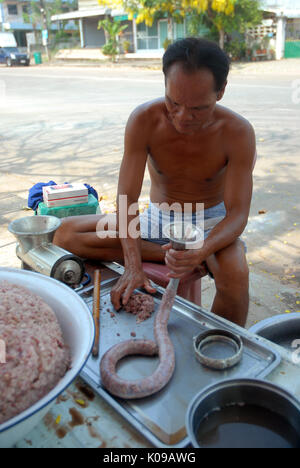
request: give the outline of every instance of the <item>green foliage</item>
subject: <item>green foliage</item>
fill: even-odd
[[[116,20],[112,21],[109,19],[105,19],[98,22],[98,29],[104,28],[103,29],[105,30],[109,37],[111,41],[117,40],[116,38],[120,35],[122,31],[126,29],[129,26],[125,25],[121,25],[121,21]]]
[[[235,39],[225,44],[225,49],[226,51],[233,60],[240,60],[246,57],[246,42],[243,40]]]
[[[187,17],[191,17],[191,23],[189,27],[189,35],[199,35],[199,29],[196,22],[205,22],[212,31],[211,38],[219,38],[222,46],[225,34],[234,31],[244,33],[248,27],[252,27],[260,23],[262,19],[261,4],[261,0],[98,0],[100,5],[110,8],[122,9],[128,13],[130,19],[136,18],[137,23],[143,22],[149,26],[152,26],[153,22],[159,18],[166,17],[171,18],[178,23]],[[168,38],[172,40],[170,27]]]
[[[206,15],[200,15],[194,14],[188,17],[187,25],[187,29],[188,35],[196,37],[200,36],[213,41],[217,42],[219,34],[217,28],[208,21]]]
[[[71,33],[65,31],[65,30],[62,29],[56,32],[52,32],[52,44],[51,42],[52,47],[59,46],[61,49],[61,47],[65,47],[67,44],[67,47],[72,47],[78,43],[79,43],[80,38],[80,34],[78,30]]]
[[[235,12],[233,16],[224,18],[224,24],[225,30],[228,34],[234,31],[237,31],[241,33],[245,33],[248,28],[255,26],[261,23],[263,18],[263,14],[261,10],[261,4],[260,0],[237,0],[235,7]]]
[[[224,40],[225,34],[230,34],[233,32],[245,33],[248,28],[255,26],[261,23],[263,17],[260,0],[235,0],[234,5],[234,11],[230,14],[210,8],[200,15],[202,21],[209,26],[213,34],[219,35],[219,42],[221,47],[224,47]],[[199,15],[195,9],[191,13],[191,17],[199,17]]]
[[[203,15],[192,14],[190,18],[189,17],[188,25],[187,30],[188,28],[188,34],[191,36],[198,36],[199,34],[200,28],[202,27],[203,23]]]
[[[125,40],[123,41],[122,42],[122,47],[125,53],[128,53],[130,51],[131,47],[131,45],[132,45],[130,41],[126,40]]]
[[[50,34],[51,32],[51,16],[66,12],[66,10],[76,10],[78,7],[78,0],[74,0],[71,2],[67,2],[63,0],[55,0],[51,1],[47,0],[38,0],[36,1],[31,1],[28,6],[29,6],[27,13],[23,13],[23,18],[25,23],[32,23],[34,30],[40,25],[44,25],[44,17]],[[63,25],[67,24],[67,20],[66,22],[62,22]],[[44,9],[44,13],[42,13],[41,9]]]
[[[168,47],[168,46],[172,44],[172,40],[167,38],[166,38],[163,43],[163,47],[165,51]]]
[[[104,55],[109,55],[114,63],[115,59],[119,52],[119,37],[124,30],[129,26],[125,25],[122,25],[120,21],[115,20],[111,21],[111,20],[107,18],[98,22],[98,29],[103,28],[106,33],[107,42],[101,49]]]
[[[102,49],[101,48],[103,54],[109,56],[113,57],[116,56],[118,51],[117,50],[112,42],[109,42],[103,46]]]

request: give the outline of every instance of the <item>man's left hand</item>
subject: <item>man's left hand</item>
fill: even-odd
[[[166,251],[165,262],[171,272],[167,275],[171,278],[176,278],[180,279],[188,274],[192,272],[196,269],[204,276],[208,273],[207,267],[205,261],[202,250],[200,249],[195,249],[179,251],[173,249],[171,243],[168,244],[161,247]]]

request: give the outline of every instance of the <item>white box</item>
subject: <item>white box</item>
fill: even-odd
[[[88,197],[85,197],[78,201],[78,198],[71,198],[58,200],[52,201],[46,201],[45,203],[48,208],[53,207],[71,206],[83,204],[87,204],[88,202]]]
[[[84,184],[78,183],[73,184],[55,185],[43,187],[43,196],[44,202],[47,207],[52,207],[74,205],[88,203],[88,190]]]

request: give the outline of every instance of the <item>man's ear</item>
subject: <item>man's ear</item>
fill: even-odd
[[[226,81],[222,88],[217,94],[217,101],[219,101],[223,98],[226,88],[228,82],[226,79]]]

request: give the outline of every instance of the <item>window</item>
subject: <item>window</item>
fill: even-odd
[[[138,49],[158,49],[158,30],[157,23],[158,22],[154,23],[152,27],[149,27],[144,24],[146,23],[141,23],[137,24],[137,37]]]
[[[8,10],[8,14],[11,15],[18,15],[18,11],[17,4],[8,4],[7,6]]]
[[[22,9],[23,19],[24,23],[30,23],[31,8],[30,5],[22,5]]]
[[[174,26],[174,35],[175,39],[181,39],[185,37],[185,24],[183,23],[175,23]]]
[[[286,39],[290,41],[295,40],[299,40],[300,38],[300,19],[295,19],[293,20],[288,20],[286,28]]]

